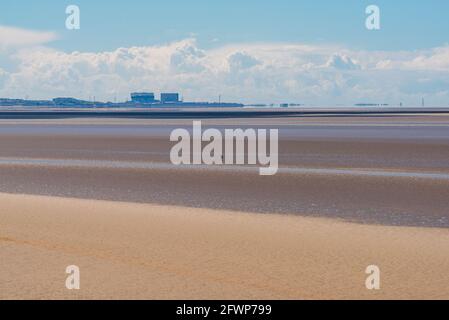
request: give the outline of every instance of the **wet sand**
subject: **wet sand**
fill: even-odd
[[[83,119],[0,122],[0,192],[121,201],[203,208],[335,218],[353,222],[390,225],[439,227],[449,228],[449,116],[409,116],[401,117],[259,119],[205,120],[203,126],[277,127],[280,131],[279,153],[280,173],[272,177],[261,177],[256,172],[235,167],[228,170],[218,167],[180,169],[169,163],[169,154],[172,144],[167,137],[173,128],[191,126],[191,122],[181,119],[164,120],[98,119]]]
[[[331,220],[202,209],[191,209],[180,207],[29,196],[1,195],[0,235],[0,299],[269,299],[448,299],[449,232],[439,229],[385,227],[350,224]],[[365,288],[365,268],[373,263],[381,268],[381,290],[370,291]],[[80,269],[81,291],[65,290],[65,267],[76,264]]]

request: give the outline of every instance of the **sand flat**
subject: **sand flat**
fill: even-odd
[[[268,215],[215,210],[91,200],[0,194],[0,299],[90,299],[94,298],[117,299],[311,299],[350,299],[449,299],[449,231],[445,229],[410,228],[351,224],[334,220],[307,218],[295,216]],[[365,267],[376,263],[381,269],[381,291],[368,291],[365,287]],[[65,290],[65,267],[74,264],[81,268],[81,291]]]
[[[235,173],[214,166],[203,170],[180,170],[171,164],[169,154],[173,143],[168,140],[171,129],[179,127],[192,128],[192,119],[182,119],[173,114],[170,119],[120,118],[85,118],[48,119],[43,115],[38,119],[0,120],[0,193],[24,194],[141,203],[247,212],[289,214],[304,216],[344,219],[349,222],[368,223],[401,226],[449,228],[449,222],[449,161],[449,115],[408,115],[320,116],[310,117],[203,119],[203,127],[232,128],[236,127],[275,128],[280,129],[279,152],[280,171],[276,176],[266,177],[235,167]]]

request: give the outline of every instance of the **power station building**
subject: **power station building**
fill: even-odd
[[[177,93],[161,93],[161,103],[178,103],[179,101],[179,94]]]
[[[180,93],[160,93],[160,100],[155,99],[155,94],[151,92],[135,92],[131,94],[131,101],[128,101],[122,104],[112,104],[117,105],[133,107],[163,108],[178,108],[185,107],[183,108],[194,107],[196,108],[201,107],[219,107],[223,108],[228,107],[242,107],[245,105],[238,103],[232,103],[212,102],[214,103],[206,102],[185,102],[180,99]],[[100,105],[107,105],[104,103],[102,104],[97,102],[93,104],[98,107]]]
[[[133,103],[142,104],[149,104],[154,103],[156,102],[154,93],[138,92],[136,93],[131,93],[131,99]]]

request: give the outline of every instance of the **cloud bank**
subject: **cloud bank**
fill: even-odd
[[[58,96],[72,96],[86,99],[93,96],[100,100],[126,100],[130,91],[150,90],[155,92],[168,91],[179,91],[189,101],[217,100],[220,93],[226,101],[240,101],[246,103],[271,102],[293,102],[330,105],[363,102],[418,104],[424,96],[429,104],[449,106],[449,46],[411,52],[380,52],[354,50],[340,46],[319,46],[291,43],[272,43],[238,44],[206,50],[200,47],[193,38],[158,46],[122,48],[106,52],[64,52],[40,46],[56,37],[52,34],[25,32],[23,37],[15,42],[10,36],[5,36],[0,26],[0,43],[17,49],[0,52],[0,97],[19,97],[48,98]]]

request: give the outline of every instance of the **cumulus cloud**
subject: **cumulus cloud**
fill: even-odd
[[[360,66],[348,56],[346,55],[334,54],[328,61],[326,64],[326,67],[334,68],[342,70],[355,70],[360,69]]]
[[[231,70],[233,71],[237,71],[249,69],[257,65],[261,64],[261,62],[252,56],[246,53],[242,52],[237,52],[228,57],[228,62]]]
[[[37,98],[46,98],[58,96],[72,96],[83,98],[96,95],[97,99],[112,100],[115,96],[124,101],[130,92],[136,90],[167,91],[180,91],[186,100],[215,100],[220,93],[227,101],[258,102],[300,102],[318,104],[335,104],[363,102],[418,103],[423,95],[430,104],[449,105],[449,46],[416,52],[370,52],[353,50],[336,46],[314,46],[302,44],[271,43],[237,44],[207,50],[200,47],[194,39],[187,39],[164,45],[124,48],[103,52],[63,52],[42,47],[38,49],[21,48],[15,52],[7,67],[0,63],[0,96],[31,96]]]
[[[170,54],[170,61],[171,67],[175,72],[192,73],[198,73],[204,70],[202,60],[206,55],[204,51],[197,48],[193,39],[191,39],[178,43],[174,48],[170,48],[173,50]]]
[[[404,68],[411,69],[421,69],[428,70],[428,69],[444,71],[449,71],[449,47],[442,47],[440,48],[436,48],[426,52],[420,54],[411,61],[407,61],[403,64]]]

